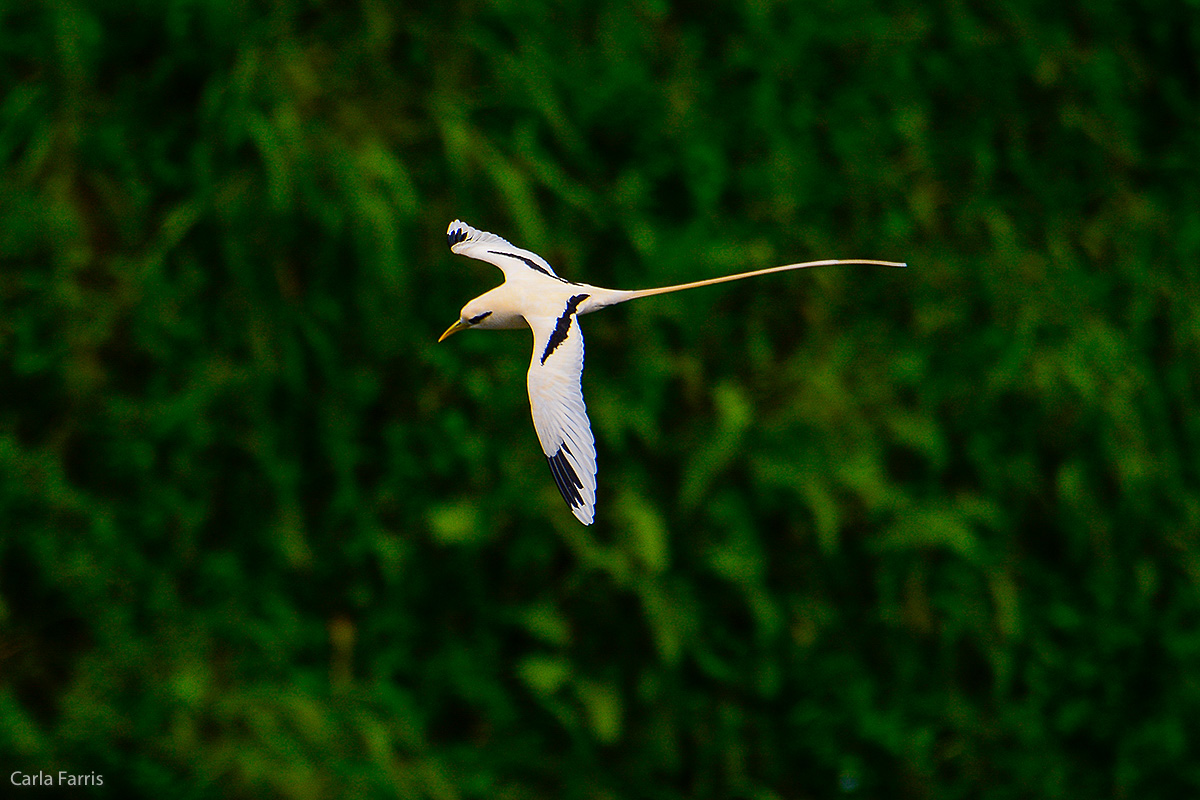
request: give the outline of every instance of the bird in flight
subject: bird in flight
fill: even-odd
[[[452,252],[491,263],[501,269],[505,278],[502,284],[465,304],[458,319],[438,338],[439,342],[464,329],[515,329],[527,326],[533,331],[533,353],[526,379],[534,426],[556,484],[575,516],[586,525],[594,520],[597,466],[594,442],[581,389],[584,348],[578,317],[629,300],[795,269],[838,264],[851,264],[905,267],[904,263],[874,260],[822,260],[785,265],[677,285],[639,290],[614,290],[571,281],[558,276],[545,259],[530,251],[516,247],[502,238],[455,220],[448,226],[447,237]]]

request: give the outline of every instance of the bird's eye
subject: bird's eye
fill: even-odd
[[[468,320],[469,324],[476,325],[484,319],[493,313],[490,311],[486,311]]]

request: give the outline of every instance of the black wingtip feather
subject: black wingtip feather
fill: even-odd
[[[468,239],[468,231],[464,228],[460,228],[447,233],[450,248],[459,243]]]
[[[583,486],[575,471],[563,453],[564,445],[555,454],[547,459],[553,476],[562,496],[573,509],[583,505],[583,499],[579,491]]]

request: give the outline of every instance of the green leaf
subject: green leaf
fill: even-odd
[[[521,660],[517,668],[517,672],[522,681],[537,694],[547,696],[554,694],[565,684],[572,674],[571,664],[565,658],[548,656],[526,656]]]
[[[478,508],[472,501],[464,500],[435,507],[429,511],[429,522],[432,534],[439,541],[445,544],[462,544],[483,539],[487,534],[487,529],[482,523]]]

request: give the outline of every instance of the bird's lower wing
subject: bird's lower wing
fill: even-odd
[[[581,301],[572,297],[558,318],[537,318],[528,320],[534,335],[534,350],[527,380],[534,426],[558,487],[576,517],[585,524],[591,524],[594,518],[596,478],[595,446],[581,388],[584,351],[583,338],[575,311]]]

